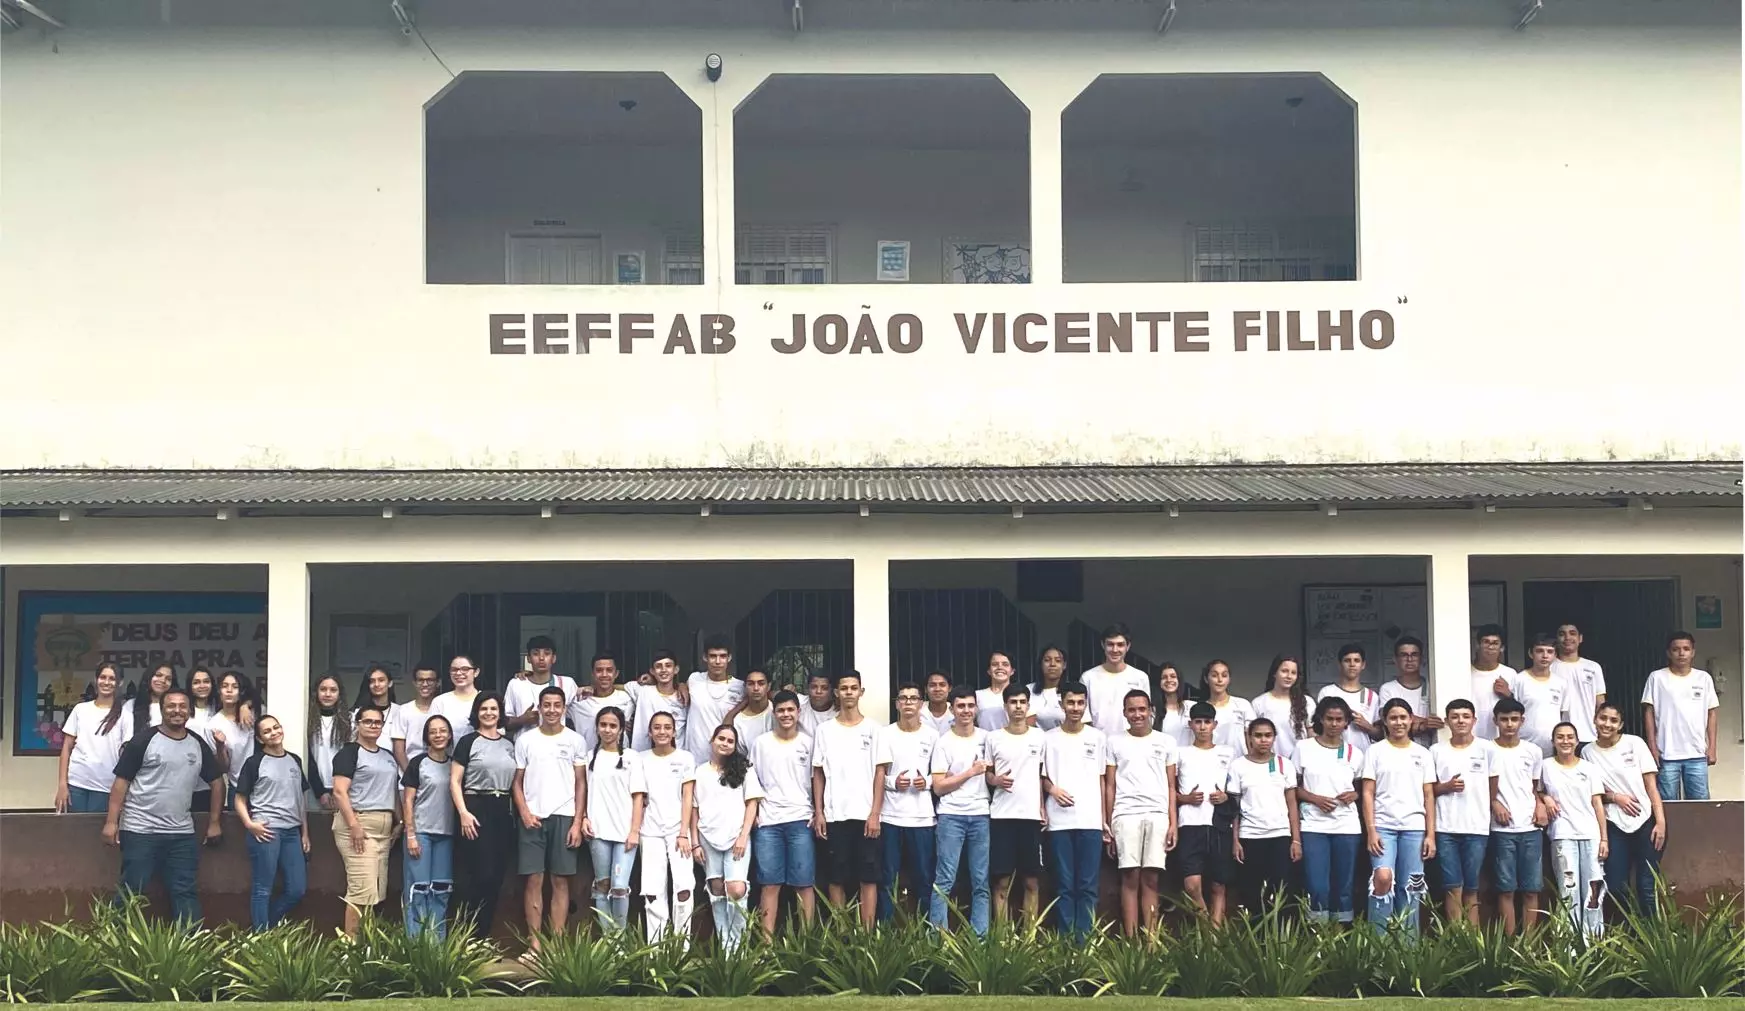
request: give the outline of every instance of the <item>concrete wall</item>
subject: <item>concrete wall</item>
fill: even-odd
[[[486,24],[457,6],[426,5],[426,36],[452,69],[664,71],[702,110],[702,206],[714,282],[693,288],[568,290],[425,284],[423,105],[451,81],[421,45],[407,44],[383,10],[292,14],[280,5],[80,4],[67,32],[8,36],[0,78],[7,95],[0,291],[7,305],[10,372],[55,380],[18,383],[8,406],[43,423],[0,432],[0,466],[398,466],[964,463],[1677,457],[1736,456],[1742,443],[1727,381],[1740,372],[1739,25],[1737,5],[1588,3],[1514,33],[1507,12],[1434,3],[1235,6],[1186,17],[1160,41],[1149,9],[1132,5],[838,5],[798,36],[768,4],[634,5],[569,4],[539,26]],[[1030,110],[1029,215],[1036,283],[1020,287],[857,285],[773,289],[724,285],[734,223],[733,109],[770,73],[994,73]],[[1063,284],[1061,111],[1100,73],[1281,73],[1322,72],[1357,104],[1361,281],[1264,285]],[[1206,312],[1207,352],[1179,351],[1168,323],[1157,351],[1074,353],[965,352],[955,315],[1040,312],[1050,347],[1058,313]],[[491,354],[490,314],[652,313],[660,336],[623,355],[599,340],[590,356]],[[1236,313],[1291,310],[1390,314],[1395,341],[1384,350],[1236,352]],[[892,314],[915,315],[925,339],[913,354],[779,354],[795,317],[865,314],[882,340]],[[695,331],[704,312],[732,315],[736,347],[729,354],[659,354],[676,313]],[[1121,209],[1133,256],[1179,257],[1178,211]],[[723,53],[729,71],[712,85],[699,69],[705,52]],[[926,248],[933,204],[904,226]],[[1534,407],[1529,390],[1553,385],[1559,406]],[[1663,410],[1673,361],[1679,411]],[[845,249],[869,237],[844,225]]]

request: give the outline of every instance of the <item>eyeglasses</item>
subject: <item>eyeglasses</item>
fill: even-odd
[[[384,726],[384,721],[380,719],[363,719],[359,721],[359,726]]]
[[[452,667],[448,670],[451,674],[456,673],[465,673],[477,671],[477,667],[468,666],[463,667]]]

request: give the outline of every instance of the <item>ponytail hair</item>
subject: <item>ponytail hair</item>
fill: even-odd
[[[618,759],[616,768],[621,771],[624,767],[624,758],[625,740],[628,735],[624,713],[618,706],[605,706],[596,713],[595,720],[596,737],[594,749],[588,764],[588,772],[593,773],[600,749],[598,730],[602,718],[608,715],[616,717],[620,728],[617,749]]]

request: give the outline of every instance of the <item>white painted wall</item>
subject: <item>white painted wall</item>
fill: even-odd
[[[769,72],[980,72],[997,74],[1032,112],[1031,218],[1039,282],[1023,290],[927,286],[539,290],[425,285],[423,106],[450,78],[392,27],[162,27],[104,27],[98,6],[50,43],[31,31],[7,38],[0,78],[7,97],[0,271],[9,373],[48,380],[13,384],[12,413],[55,422],[0,431],[0,466],[424,466],[970,463],[1673,457],[1737,456],[1741,443],[1732,393],[1741,366],[1739,13],[1723,4],[1584,4],[1518,33],[1483,11],[1438,4],[1211,8],[1160,38],[1125,5],[992,5],[967,1],[823,13],[798,37],[777,17],[686,7],[688,23],[650,26],[641,6],[578,4],[538,28],[445,26],[434,4],[425,33],[453,69],[648,70],[667,72],[703,111],[703,215],[722,263],[733,217],[732,109]],[[1058,113],[1098,72],[1323,72],[1359,104],[1361,282],[1264,285],[1060,284]],[[1208,311],[1210,353],[967,355],[955,336],[953,313]],[[730,313],[739,347],[729,355],[490,356],[487,314],[538,312]],[[1349,309],[1393,312],[1398,340],[1386,351],[1234,353],[1232,311]],[[857,313],[912,312],[926,324],[925,346],[914,355],[776,355],[792,314]],[[1146,253],[1164,262],[1181,248],[1161,225]],[[719,85],[703,79],[700,57],[714,50],[728,61]],[[1521,392],[1541,376],[1559,395],[1536,407]],[[939,214],[919,205],[916,234]]]

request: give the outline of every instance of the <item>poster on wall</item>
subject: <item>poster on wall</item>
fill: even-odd
[[[61,725],[90,685],[98,663],[116,664],[124,686],[136,684],[160,664],[168,663],[176,670],[177,682],[185,687],[188,669],[196,665],[242,672],[264,691],[267,654],[266,596],[259,593],[107,592],[20,591],[13,755],[58,755],[62,744]]]
[[[1338,653],[1345,645],[1354,642],[1362,646],[1368,659],[1362,683],[1374,689],[1397,676],[1392,649],[1398,640],[1409,635],[1428,642],[1428,594],[1425,585],[1308,585],[1303,587],[1304,663],[1307,669],[1311,693],[1338,680]],[[1504,583],[1489,582],[1469,584],[1470,625],[1474,629],[1484,624],[1505,624]]]

